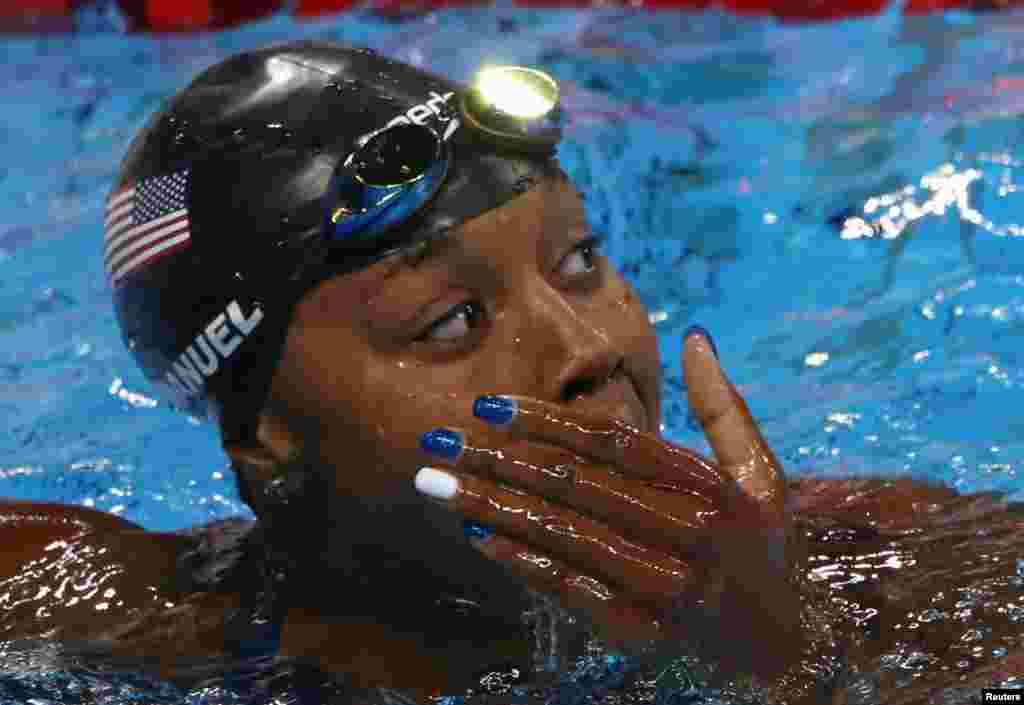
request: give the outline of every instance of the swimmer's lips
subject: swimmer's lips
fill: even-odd
[[[622,375],[620,383],[608,385],[607,392],[588,402],[580,401],[579,411],[597,416],[609,417],[621,420],[641,431],[650,431],[647,411],[636,391],[634,384],[628,376]],[[578,395],[569,401],[573,403],[583,399],[586,395]]]

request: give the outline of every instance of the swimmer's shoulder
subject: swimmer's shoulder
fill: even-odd
[[[108,562],[118,555],[152,547],[152,550],[142,550],[133,566],[141,569],[147,566],[157,554],[164,554],[177,543],[184,547],[185,540],[170,540],[164,535],[148,532],[140,526],[121,517],[92,508],[54,503],[0,498],[0,540],[3,550],[0,554],[0,579],[10,580],[18,576],[41,579],[46,577],[46,555],[64,550],[67,560],[107,557],[104,562]],[[76,552],[78,546],[89,546]]]
[[[0,633],[7,638],[28,638],[45,634],[56,638],[87,639],[110,631],[142,614],[182,600],[193,586],[181,570],[182,558],[195,548],[196,540],[187,535],[149,531],[129,520],[92,508],[54,503],[0,499],[0,580],[6,599],[0,602]]]

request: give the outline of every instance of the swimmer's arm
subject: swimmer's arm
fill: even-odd
[[[1024,503],[1007,501],[1000,493],[963,494],[943,485],[904,478],[871,478],[831,479],[807,477],[789,481],[789,495],[794,513],[808,517],[815,515],[833,519],[846,526],[869,526],[881,530],[876,539],[864,537],[858,545],[865,551],[874,550],[867,545],[874,543],[878,549],[891,548],[893,540],[902,535],[949,536],[954,529],[966,536],[982,525],[988,528],[1024,527]],[[878,658],[903,637],[890,626],[901,621],[920,601],[921,596],[896,580],[882,576],[879,580],[864,582],[851,592],[856,602],[877,610],[878,632],[848,654],[850,661],[867,670],[876,668]],[[963,688],[988,687],[1017,673],[1024,673],[1024,650],[1019,650],[971,675],[971,679],[960,684]],[[885,702],[891,705],[915,705],[926,701],[935,685],[926,685],[919,689],[909,688]],[[945,551],[933,551],[926,557],[931,563],[947,560]],[[816,549],[823,553],[833,550],[843,553],[842,545],[819,544]],[[845,705],[845,689],[841,689],[832,705]]]
[[[964,495],[943,485],[906,478],[886,478],[882,477],[839,479],[804,477],[789,481],[790,510],[797,514],[814,514],[840,517],[882,529],[900,529],[924,517],[952,513],[1001,511],[1015,506],[1006,504],[998,494],[991,493]]]

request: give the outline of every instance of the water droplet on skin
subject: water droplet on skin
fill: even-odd
[[[966,642],[970,642],[977,641],[983,638],[981,630],[976,629],[972,629],[964,633],[961,637],[961,641]]]

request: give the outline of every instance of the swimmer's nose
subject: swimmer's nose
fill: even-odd
[[[624,355],[617,349],[614,337],[567,301],[563,293],[544,282],[533,288],[526,301],[532,323],[530,332],[537,341],[543,341],[543,349],[533,373],[538,376],[545,400],[568,404],[578,397],[589,397],[599,393],[624,361]]]
[[[569,371],[570,379],[562,388],[559,398],[563,403],[570,403],[576,398],[593,396],[621,370],[623,363],[623,358],[617,355],[613,355],[599,361],[592,360],[588,366],[576,365],[577,369]],[[611,366],[611,371],[607,372],[608,366]],[[614,366],[610,365],[614,361]]]
[[[571,403],[578,398],[592,397],[598,394],[623,365],[623,355],[611,350],[601,349],[577,356],[571,359],[556,382],[558,390],[555,398],[564,403]]]

